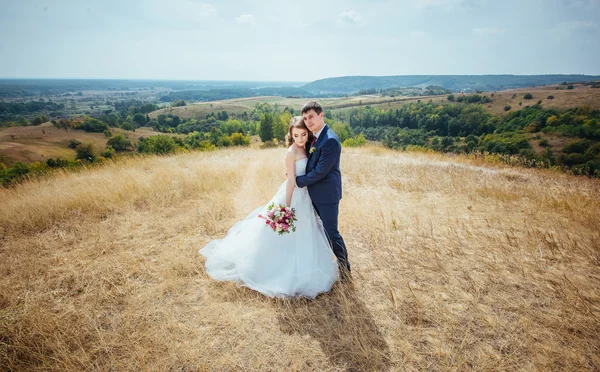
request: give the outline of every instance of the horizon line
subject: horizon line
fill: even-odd
[[[489,73],[487,74],[409,74],[387,75],[349,75],[328,77],[311,80],[257,80],[253,80],[233,79],[229,80],[211,79],[196,79],[192,78],[188,79],[174,78],[138,78],[86,77],[0,77],[0,80],[113,80],[117,81],[121,80],[138,81],[170,81],[193,82],[271,82],[294,83],[307,83],[320,80],[351,77],[369,77],[382,78],[404,76],[575,76],[600,77],[600,74],[568,73],[554,73],[532,74]]]

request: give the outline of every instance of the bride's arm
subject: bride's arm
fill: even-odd
[[[287,174],[286,197],[286,206],[291,206],[291,200],[294,189],[296,185],[295,164],[295,153],[290,149],[287,153],[285,161],[286,165]]]

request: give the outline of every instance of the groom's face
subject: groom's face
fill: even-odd
[[[323,128],[324,124],[324,113],[316,114],[314,110],[310,110],[302,114],[305,124],[309,130],[313,133],[317,133]]]

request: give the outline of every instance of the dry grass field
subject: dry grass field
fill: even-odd
[[[540,99],[544,108],[568,109],[588,104],[592,109],[600,109],[600,89],[574,83],[574,89],[568,91],[563,85],[553,85],[514,89],[495,92],[484,92],[480,94],[489,96],[493,93],[492,102],[484,106],[493,114],[505,114],[504,106],[510,105],[512,111],[520,110],[526,106],[536,104]],[[257,103],[266,102],[272,105],[277,104],[282,108],[288,106],[299,110],[309,99],[305,98],[288,98],[268,96],[257,97],[208,102],[193,103],[186,106],[164,108],[153,112],[148,115],[154,118],[162,113],[177,115],[183,119],[196,118],[203,118],[212,112],[225,111],[231,114],[238,114],[245,111],[250,113]],[[375,95],[355,96],[337,98],[323,98],[317,100],[328,110],[341,110],[368,105],[384,109],[397,109],[408,103],[420,101],[425,102],[431,101],[435,103],[444,104],[450,103],[445,95],[414,97],[383,97]],[[533,99],[526,100],[522,97],[527,93],[533,94]],[[455,98],[461,93],[454,93]],[[553,95],[553,99],[546,98]],[[557,86],[561,90],[556,90]],[[519,102],[523,103],[519,107]],[[516,97],[512,98],[515,93]]]
[[[239,114],[245,111],[250,113],[258,103],[268,103],[272,105],[276,104],[281,108],[289,107],[299,110],[310,98],[286,98],[274,96],[260,96],[258,97],[245,98],[207,102],[200,102],[178,107],[171,107],[160,109],[149,114],[150,117],[154,118],[161,114],[171,114],[179,116],[183,119],[196,118],[204,118],[207,114],[214,113],[221,111],[226,111],[230,114]],[[405,97],[383,97],[375,95],[368,95],[366,96],[354,96],[335,98],[321,98],[317,99],[325,109],[333,110],[345,107],[352,107],[370,104],[370,105],[383,104],[389,102],[396,102],[417,101],[417,99],[429,99],[433,97],[447,97],[445,96]]]
[[[492,98],[493,102],[484,105],[491,114],[505,115],[510,112],[516,111],[535,104],[540,100],[542,101],[541,105],[545,108],[553,108],[563,110],[588,105],[593,109],[600,110],[600,89],[573,83],[575,89],[567,90],[563,85],[553,85],[513,89],[494,92],[483,92],[480,94]],[[395,102],[376,104],[372,104],[372,106],[384,109],[396,109],[408,102],[416,102],[420,100],[427,103],[430,99],[435,103],[445,104],[450,103],[447,98],[447,94],[443,96],[421,97],[400,100]],[[533,98],[527,100],[523,98],[526,93],[531,93]],[[511,106],[511,110],[507,112],[503,109],[507,105]],[[454,93],[455,98],[455,102],[460,93]],[[549,96],[553,96],[553,99],[548,99]],[[521,107],[518,102],[522,102]],[[516,97],[512,98],[514,94]]]
[[[75,159],[75,150],[67,146],[71,139],[75,139],[81,142],[92,142],[99,151],[106,148],[107,138],[101,133],[92,133],[81,130],[67,130],[55,128],[51,123],[47,122],[38,126],[0,128],[0,155],[7,166],[11,166],[14,162],[32,163],[37,161],[44,162],[49,158]],[[150,127],[138,128],[135,132],[123,130],[119,128],[109,128],[113,135],[122,134],[130,139],[132,143],[137,143],[138,137],[146,137],[164,133],[154,132]]]
[[[162,157],[131,158],[88,170],[31,181],[0,192],[0,370],[298,371],[541,370],[600,370],[600,181],[540,170],[488,165],[464,158],[422,153],[399,153],[376,147],[343,150],[344,197],[341,203],[340,229],[348,245],[354,279],[352,284],[336,284],[332,291],[312,300],[275,300],[231,283],[216,282],[207,277],[198,250],[212,239],[223,237],[231,225],[271,197],[283,180],[282,149],[236,149]]]

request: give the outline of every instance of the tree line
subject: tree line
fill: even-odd
[[[495,154],[520,156],[528,160],[534,166],[557,166],[567,168],[576,173],[596,177],[600,176],[600,111],[586,106],[565,110],[547,109],[538,104],[532,105],[502,116],[489,113],[483,105],[470,103],[468,96],[462,103],[441,105],[430,102],[407,103],[398,109],[385,109],[368,106],[356,108],[336,113],[336,119],[349,124],[353,133],[363,133],[367,139],[382,142],[385,146],[395,149],[406,149],[410,147],[421,147],[438,151],[462,153],[485,152]],[[566,144],[558,147],[550,146],[547,137],[567,138]],[[535,152],[531,144],[535,142],[545,150],[541,155]]]

